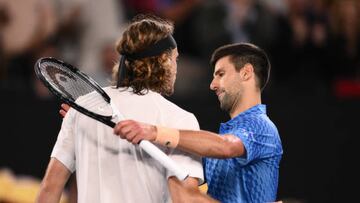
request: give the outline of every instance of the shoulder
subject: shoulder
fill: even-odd
[[[266,131],[273,130],[277,131],[277,129],[275,125],[271,120],[266,114],[255,114],[253,115],[249,115],[248,117],[244,118],[243,125],[239,123],[241,125],[246,128],[249,128],[255,131]]]
[[[78,114],[76,110],[72,108],[70,108],[67,112],[64,118],[63,119],[62,124],[62,128],[67,127],[69,127],[73,125],[77,114]]]
[[[157,93],[153,92],[149,92],[149,96],[154,100],[156,104],[161,106],[161,110],[162,109],[170,113],[173,113],[179,115],[187,116],[191,116],[193,114],[186,110],[178,106],[178,105],[167,99],[161,95]]]
[[[119,92],[120,90],[114,86],[109,86],[102,88],[109,96],[112,95],[113,95]]]
[[[244,126],[243,131],[247,133],[248,133],[250,139],[261,143],[265,143],[273,145],[279,145],[280,149],[281,147],[281,142],[278,130],[276,126],[275,125],[266,114],[258,114],[260,115],[252,116],[246,119],[247,121],[247,125]]]
[[[199,129],[199,125],[197,119],[194,114],[180,107],[174,103],[165,98],[159,94],[156,93],[151,96],[157,101],[156,104],[160,106],[158,106],[163,115],[167,118],[166,120],[169,127],[174,127],[182,129],[188,129],[197,130]]]

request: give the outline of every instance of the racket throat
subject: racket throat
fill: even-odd
[[[110,105],[113,111],[112,120],[117,123],[118,122],[125,119],[122,115],[119,110],[116,106],[112,101],[111,99],[110,101]]]

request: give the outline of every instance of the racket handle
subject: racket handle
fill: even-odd
[[[174,172],[175,176],[180,180],[184,180],[188,177],[188,173],[183,169],[173,160],[169,157],[162,151],[160,149],[150,142],[146,140],[144,140],[140,142],[139,146],[151,156],[158,161],[166,168],[173,172]]]

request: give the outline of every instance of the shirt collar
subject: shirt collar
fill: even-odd
[[[243,112],[242,112],[230,120],[224,123],[221,123],[221,126],[232,126],[232,125],[237,123],[238,121],[244,119],[242,118],[246,117],[250,115],[259,114],[266,114],[266,105],[262,104],[258,104],[250,108]]]

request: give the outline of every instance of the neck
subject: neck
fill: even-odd
[[[240,114],[241,113],[256,105],[261,104],[261,95],[259,91],[252,91],[250,92],[244,92],[244,93],[235,106],[229,113],[231,118],[233,118]]]

